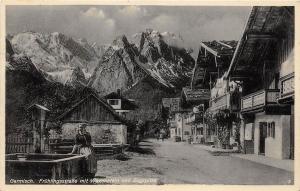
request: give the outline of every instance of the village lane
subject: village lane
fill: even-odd
[[[159,141],[153,139],[149,139],[140,143],[140,147],[137,153],[133,152],[125,152],[131,158],[128,160],[104,160],[98,161],[98,169],[97,176],[106,177],[129,177],[152,178],[158,178],[165,184],[251,184],[289,184],[293,182],[293,173],[287,171],[238,158],[229,156],[213,156],[207,151],[200,148],[196,145],[192,145],[182,142],[173,142],[169,140]]]

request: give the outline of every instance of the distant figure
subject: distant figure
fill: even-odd
[[[140,138],[141,134],[140,136],[141,132],[141,129],[143,124],[142,120],[139,120],[136,124],[135,136],[134,141],[134,145],[137,146],[140,141]]]
[[[164,141],[165,131],[166,130],[162,129],[160,131],[160,138],[163,142]]]
[[[85,159],[81,164],[80,168],[81,172],[81,175],[86,178],[93,178],[97,170],[97,161],[94,155],[93,148],[91,144],[91,137],[90,133],[86,131],[86,124],[80,124],[78,130],[78,132],[75,138],[75,144],[71,153],[72,154],[76,153],[81,155],[85,155]]]

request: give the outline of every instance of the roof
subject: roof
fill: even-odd
[[[210,91],[207,89],[192,89],[189,87],[186,87],[182,88],[182,89],[184,96],[185,94],[186,101],[192,101],[209,100],[210,98]]]
[[[49,109],[44,106],[37,104],[33,104],[26,109],[29,110],[30,110],[35,107],[36,108],[46,111],[51,111]]]
[[[231,55],[233,54],[237,44],[237,41],[231,40],[233,41],[215,41],[205,42],[201,42],[201,47],[205,48],[208,51],[214,55],[218,57],[225,55]]]
[[[218,41],[214,40],[214,41],[205,42],[201,42],[199,51],[197,59],[197,62],[194,67],[192,76],[191,85],[194,88],[209,88],[209,81],[214,81],[214,77],[211,79],[207,79],[212,76],[217,76],[214,74],[223,74],[228,68],[233,55],[237,45],[237,41],[231,40],[233,41]]]
[[[275,47],[277,42],[278,37],[280,37],[285,34],[288,29],[294,28],[294,19],[290,19],[294,17],[294,10],[292,7],[266,6],[259,7],[253,7],[249,17],[245,28],[242,36],[239,42],[236,50],[230,64],[226,77],[239,77],[244,76],[248,77],[255,76],[259,64],[261,64],[261,57],[267,54],[265,51],[269,49],[272,53],[271,47]],[[270,53],[271,56],[275,54]]]
[[[60,120],[69,113],[71,112],[83,102],[91,96],[92,96],[102,105],[107,108],[110,113],[114,116],[116,120],[121,122],[127,125],[128,126],[132,126],[132,124],[127,120],[121,116],[117,114],[113,108],[107,103],[106,102],[106,101],[92,93],[91,93],[73,105],[72,105],[70,109],[69,109],[59,116],[58,116],[56,120]]]
[[[88,98],[91,96],[94,96],[92,97],[96,98],[96,100],[104,106],[113,114],[117,115],[117,114],[112,107],[103,100],[97,96],[94,95],[94,94],[90,94],[88,95],[84,98],[79,101],[73,105],[72,104],[71,108],[66,111],[57,118],[57,119],[61,119],[76,108],[77,107]]]

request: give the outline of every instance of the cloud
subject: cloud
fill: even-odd
[[[180,24],[178,18],[176,17],[164,14],[162,14],[157,16],[150,21],[150,25],[157,28],[159,30],[164,31],[177,32],[178,28],[180,27]],[[176,31],[174,31],[175,29]]]
[[[115,20],[110,18],[105,20],[105,24],[109,26],[110,27],[115,27]]]
[[[89,10],[83,11],[81,13],[82,15],[86,17],[93,17],[101,19],[105,19],[106,16],[105,15],[103,11],[103,10],[95,8],[96,7],[92,7],[88,9]]]
[[[115,20],[112,18],[108,18],[105,13],[102,9],[99,9],[95,7],[92,7],[85,11],[81,11],[80,13],[84,20],[85,19],[96,19],[91,21],[96,22],[95,24],[99,23],[103,24],[107,27],[111,27],[111,28],[115,27]]]
[[[120,9],[119,8],[119,13],[124,16],[131,17],[135,17],[146,16],[147,14],[147,10],[144,8],[142,8],[138,6],[130,5],[131,6],[126,6]]]

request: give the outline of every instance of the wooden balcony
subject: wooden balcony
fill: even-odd
[[[290,73],[292,74],[289,74],[280,78],[280,98],[279,96],[280,101],[284,101],[290,99],[288,100],[293,100],[294,92],[294,73]]]
[[[265,106],[277,104],[277,101],[279,97],[280,91],[279,89],[271,89],[267,90],[261,90],[253,93],[246,96],[242,97],[241,102],[241,112],[247,112],[259,110],[264,108]]]
[[[230,107],[230,95],[228,92],[227,94],[220,96],[211,100],[210,103],[210,110],[213,111],[219,110],[222,109],[229,109]]]

